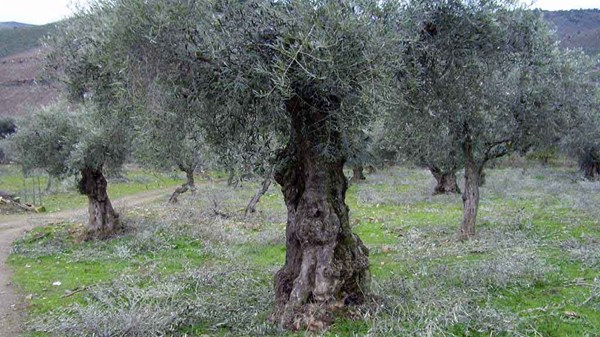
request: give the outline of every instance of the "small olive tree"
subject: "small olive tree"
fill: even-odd
[[[106,191],[107,183],[104,174],[106,169],[118,170],[125,161],[130,152],[133,133],[131,114],[135,107],[128,98],[131,86],[129,73],[122,58],[114,56],[119,47],[114,36],[123,36],[123,31],[111,31],[111,35],[107,35],[104,26],[123,26],[114,21],[118,18],[107,14],[117,9],[108,6],[103,13],[96,10],[100,7],[93,5],[58,26],[56,32],[46,42],[46,51],[45,74],[62,82],[66,85],[69,101],[78,112],[78,128],[82,131],[77,143],[70,155],[66,166],[80,173],[79,189],[81,193],[87,195],[89,200],[89,228],[90,238],[101,238],[108,237],[121,228],[118,216],[114,211]]]
[[[585,178],[589,180],[600,180],[600,88],[598,84],[600,77],[597,62],[580,51],[566,51],[562,53],[560,72],[562,81],[556,83],[556,95],[562,96],[562,103],[561,108],[573,111],[563,128],[560,141],[560,147],[568,154],[576,158]]]
[[[111,139],[111,129],[99,129],[93,120],[95,112],[93,107],[83,106],[76,112],[72,112],[63,104],[55,104],[42,109],[29,118],[22,120],[18,126],[18,132],[10,138],[10,145],[17,161],[26,172],[36,169],[43,169],[53,177],[62,178],[72,175],[79,174],[78,191],[88,197],[88,209],[89,213],[87,234],[89,239],[109,237],[122,228],[118,215],[114,210],[107,193],[107,183],[102,171],[106,167],[118,168],[123,162],[125,157],[120,146],[106,139]]]
[[[553,97],[552,82],[560,80],[555,71],[556,45],[539,13],[518,7],[511,1],[498,0],[488,1],[426,1],[414,0],[405,9],[401,26],[407,48],[403,57],[405,68],[399,70],[401,106],[397,111],[399,132],[408,133],[412,141],[406,145],[409,153],[421,153],[426,156],[421,160],[453,172],[464,164],[465,184],[463,191],[463,219],[460,232],[462,240],[475,236],[475,225],[480,196],[479,188],[486,163],[514,151],[524,151],[556,133],[563,115]]]

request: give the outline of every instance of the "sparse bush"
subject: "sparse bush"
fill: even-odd
[[[16,132],[17,130],[16,124],[13,118],[7,117],[0,117],[0,138],[5,138],[12,134]]]
[[[109,336],[140,337],[172,335],[177,336],[184,336],[184,331],[192,326],[200,327],[205,332],[210,334],[218,332],[225,336],[239,336],[240,334],[256,336],[264,335],[268,332],[274,333],[276,328],[265,321],[273,296],[269,278],[255,276],[253,271],[240,266],[236,269],[201,266],[182,273],[165,277],[157,277],[155,272],[149,272],[147,276],[141,279],[127,276],[119,278],[109,283],[96,286],[90,289],[84,299],[84,304],[74,304],[66,308],[57,310],[30,323],[34,331],[46,332],[56,336]]]
[[[561,244],[561,248],[568,253],[571,260],[582,263],[585,267],[595,269],[600,269],[600,243],[598,239],[589,237],[585,240],[569,239]]]

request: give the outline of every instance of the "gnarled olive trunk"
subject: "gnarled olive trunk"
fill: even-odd
[[[286,263],[276,274],[274,280],[275,286],[276,306],[273,317],[285,329],[313,328],[329,324],[332,308],[364,301],[370,282],[368,251],[358,236],[352,233],[349,221],[348,208],[345,202],[347,182],[343,172],[344,157],[325,159],[318,151],[319,146],[328,141],[330,146],[341,143],[339,132],[323,126],[329,112],[316,108],[296,96],[286,102],[286,109],[291,118],[291,136],[274,177],[281,186],[288,212],[286,235]]]
[[[82,178],[79,182],[79,191],[88,197],[88,210],[89,216],[87,234],[87,239],[103,239],[113,235],[122,229],[118,214],[114,210],[107,193],[107,182],[103,174],[102,167],[98,168],[85,168],[80,170]]]
[[[584,173],[584,177],[589,180],[596,180],[600,179],[600,163],[589,163],[581,167]]]
[[[594,153],[593,149],[585,152],[585,155],[581,156],[579,161],[580,167],[583,172],[585,178],[589,180],[595,180],[600,179],[600,159],[598,155]]]
[[[436,181],[436,186],[434,190],[434,194],[457,194],[461,192],[459,187],[457,183],[456,172],[456,167],[448,170],[443,170],[435,166],[429,166],[428,168],[434,177]]]
[[[194,168],[186,168],[180,165],[180,169],[186,173],[186,182],[176,189],[173,193],[169,199],[169,203],[178,203],[178,196],[190,190],[192,194],[195,194],[196,188],[194,180]]]
[[[475,228],[480,196],[479,192],[480,180],[483,167],[483,164],[478,163],[473,156],[473,152],[472,143],[467,140],[463,146],[465,158],[465,184],[462,196],[463,204],[463,218],[460,230],[460,240],[467,240],[475,237]]]
[[[353,175],[351,179],[352,182],[358,182],[361,180],[366,180],[366,178],[364,174],[364,169],[362,165],[357,165],[352,167],[353,173]]]

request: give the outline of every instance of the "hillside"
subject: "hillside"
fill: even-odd
[[[40,39],[52,32],[55,26],[55,23],[38,26],[29,25],[13,22],[5,22],[0,24],[0,50],[0,58],[11,55],[17,54],[40,46]]]
[[[50,103],[58,97],[60,90],[58,84],[40,83],[38,79],[42,62],[42,56],[38,47],[29,51],[6,57],[0,59],[0,116],[12,116],[24,114],[28,112],[30,108]]]
[[[17,22],[12,21],[10,22],[0,22],[0,29],[11,29],[29,27],[33,25]]]
[[[546,20],[550,22],[555,29],[561,41],[561,45],[566,48],[582,48],[587,53],[591,55],[600,55],[600,9],[590,9],[588,10],[554,11],[544,11],[543,15]]]
[[[56,24],[50,24],[39,26],[30,25],[16,22],[1,22],[0,27],[0,116],[13,116],[27,113],[32,108],[46,104],[56,99],[60,91],[57,84],[39,83],[39,76],[43,57],[40,53],[41,39],[52,32]]]

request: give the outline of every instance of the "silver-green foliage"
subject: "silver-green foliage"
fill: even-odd
[[[81,13],[64,30],[68,36],[65,45],[79,51],[60,63],[67,64],[64,71],[72,80],[74,92],[92,92],[91,99],[110,107],[125,102],[132,105],[134,121],[139,122],[140,140],[147,145],[155,144],[159,153],[178,152],[188,142],[201,138],[212,145],[219,155],[235,159],[253,154],[268,158],[289,138],[290,122],[283,103],[290,97],[297,96],[312,100],[314,104],[331,107],[333,112],[325,123],[337,130],[355,129],[369,122],[374,111],[370,107],[376,96],[384,95],[382,88],[388,81],[386,64],[400,47],[386,39],[391,36],[383,27],[396,13],[389,4],[366,1],[283,1],[279,2],[226,0],[199,2],[175,1],[110,1],[98,0],[91,5],[91,9]],[[321,152],[326,155],[336,155],[338,145],[322,144]],[[165,137],[164,143],[154,142],[154,131]],[[106,93],[117,98],[112,101],[103,98]]]
[[[558,107],[561,103],[555,96],[555,83],[561,80],[556,68],[557,50],[555,42],[539,13],[521,8],[512,1],[455,1],[412,1],[405,9],[401,29],[405,35],[407,50],[403,57],[405,69],[398,74],[403,80],[399,92],[401,107],[392,113],[390,120],[390,143],[420,162],[459,163],[463,161],[463,145],[468,141],[473,143],[473,156],[480,164],[515,150],[526,150],[556,134],[563,116]]]
[[[10,138],[10,147],[16,161],[20,163],[26,173],[36,169],[43,169],[53,176],[60,177],[74,173],[67,163],[70,161],[71,155],[75,150],[83,131],[76,122],[77,118],[74,113],[70,113],[65,105],[52,105],[42,109],[29,118],[21,120],[18,125],[18,132]]]
[[[105,166],[110,169],[118,169],[126,158],[126,154],[118,138],[108,126],[100,127],[96,120],[101,117],[95,107],[88,105],[82,105],[75,109],[63,103],[57,103],[42,108],[29,118],[21,120],[18,124],[18,131],[9,140],[9,145],[16,161],[21,164],[25,172],[40,169],[55,177],[64,177],[70,175],[77,174],[79,170],[86,168],[100,168]]]

